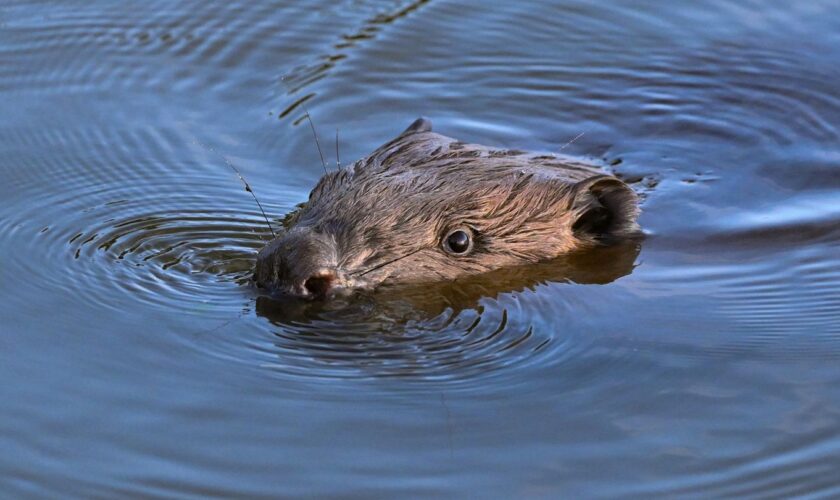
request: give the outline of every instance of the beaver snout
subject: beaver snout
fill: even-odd
[[[340,278],[337,268],[335,245],[332,237],[304,228],[295,228],[271,242],[258,253],[254,276],[254,280],[259,287],[275,292],[307,299],[323,299],[333,294],[339,286]]]

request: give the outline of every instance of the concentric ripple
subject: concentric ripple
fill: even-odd
[[[29,233],[26,244],[8,253],[8,260],[31,279],[21,285],[79,297],[92,307],[120,312],[127,307],[202,317],[195,327],[171,333],[177,342],[209,355],[268,371],[281,378],[313,381],[387,379],[411,380],[419,385],[445,384],[451,388],[473,387],[488,378],[508,377],[526,368],[566,362],[591,347],[591,341],[574,328],[567,333],[553,329],[557,318],[588,307],[570,293],[576,286],[562,283],[609,283],[631,272],[640,247],[635,243],[524,269],[504,270],[460,283],[403,287],[324,304],[256,297],[249,281],[256,253],[272,234],[252,199],[238,185],[225,157],[169,130],[139,133],[117,133],[93,129],[29,138],[44,149],[59,149],[55,144],[71,140],[75,145],[45,163],[32,159],[41,176],[32,176],[27,169],[14,172],[20,199],[5,210],[0,231]],[[276,194],[267,186],[261,193],[274,223],[284,210],[272,201]],[[40,193],[36,186],[46,178],[68,189]],[[196,158],[175,163],[165,158],[184,149],[193,151]],[[138,159],[123,153],[128,147],[143,152]],[[287,207],[299,201],[288,193],[282,193]],[[98,153],[95,161],[80,154],[84,148]],[[78,172],[68,168],[79,162]]]
[[[325,303],[300,301],[261,296],[255,302],[256,321],[248,312],[221,322],[209,332],[195,332],[196,347],[211,355],[268,369],[283,379],[324,380],[397,379],[413,382],[416,387],[447,387],[449,391],[474,387],[490,379],[507,378],[531,369],[584,359],[600,337],[587,334],[587,315],[606,303],[601,296],[605,289],[586,285],[611,282],[631,272],[638,252],[638,243],[602,249],[594,255],[578,256],[527,268],[501,270],[492,274],[456,282],[387,288]]]
[[[125,199],[117,192],[115,199],[76,211],[58,212],[61,202],[36,214],[43,219],[41,231],[31,237],[29,251],[17,253],[17,263],[42,286],[62,289],[85,296],[101,305],[121,303],[114,297],[127,292],[133,301],[182,308],[191,303],[241,301],[241,291],[236,290],[247,280],[255,253],[271,235],[260,213],[251,208],[223,209],[205,205],[206,198],[174,194],[167,197],[149,196],[139,199]],[[31,260],[35,252],[44,253],[43,259],[62,267],[62,273],[46,272]],[[35,228],[31,221],[26,227]]]
[[[360,496],[484,497],[837,496],[840,449],[840,93],[840,23],[836,1],[718,0],[679,3],[648,0],[502,2],[421,0],[260,1],[150,0],[144,2],[7,0],[0,5],[0,230],[0,397],[0,489],[10,497],[191,497]],[[642,244],[454,283],[390,287],[325,304],[265,297],[247,282],[256,251],[271,236],[262,215],[229,166],[235,165],[253,187],[273,224],[302,200],[324,172],[305,112],[311,111],[326,161],[351,161],[377,148],[421,114],[430,117],[436,131],[464,140],[514,149],[551,151],[602,159],[644,195],[641,223],[648,236]]]
[[[534,288],[483,299],[474,308],[456,309],[448,307],[435,316],[423,313],[423,305],[393,297],[356,296],[349,303],[308,306],[297,303],[284,303],[265,297],[257,298],[256,313],[264,319],[254,322],[248,313],[220,322],[215,329],[195,333],[196,348],[210,355],[268,370],[280,379],[317,382],[327,385],[338,380],[401,380],[401,390],[437,388],[452,391],[470,390],[495,380],[507,380],[519,373],[563,363],[577,363],[576,358],[591,356],[599,337],[587,335],[579,329],[557,330],[549,325],[557,325],[555,313],[561,313],[556,296],[568,297],[564,306],[568,314],[585,306],[574,299],[575,286],[545,283]],[[555,298],[551,303],[539,297],[553,293]]]
[[[286,376],[333,378],[368,378],[395,377],[426,381],[473,382],[478,374],[499,373],[501,368],[537,362],[555,346],[548,348],[553,336],[541,331],[535,332],[533,324],[519,320],[516,303],[494,303],[485,309],[454,312],[450,310],[430,319],[405,322],[385,317],[382,304],[372,308],[373,317],[358,316],[351,321],[348,314],[328,315],[312,322],[293,322],[275,325],[271,341],[255,348],[261,352],[262,365]]]
[[[218,287],[209,286],[212,282],[244,284],[251,270],[255,253],[271,234],[261,222],[259,214],[251,214],[254,218],[248,218],[247,214],[197,211],[180,211],[176,214],[158,213],[137,213],[124,220],[110,218],[102,221],[102,225],[74,234],[67,242],[74,257],[83,266],[108,266],[114,268],[115,278],[139,293],[141,298],[158,301],[162,304],[172,301],[194,301],[201,297],[204,302],[212,297],[207,291],[219,293]]]
[[[13,187],[0,214],[0,230],[22,236],[5,250],[7,264],[21,270],[17,276],[26,280],[12,284],[20,289],[51,290],[84,298],[97,307],[122,309],[131,304],[147,303],[159,308],[188,310],[198,304],[215,305],[242,301],[241,286],[250,270],[255,252],[271,234],[257,206],[219,155],[205,151],[191,141],[191,136],[171,129],[145,130],[108,130],[89,124],[69,130],[47,130],[29,135],[28,142],[36,149],[52,153],[48,156],[18,155],[15,162],[4,161]],[[283,212],[270,198],[265,207],[274,214]],[[39,187],[48,182],[62,187],[45,193]],[[191,152],[191,159],[171,160],[184,151]]]
[[[210,327],[186,331],[183,339],[201,352],[266,369],[288,379],[338,379],[404,378],[420,382],[467,386],[549,358],[556,364],[589,344],[581,339],[573,340],[544,327],[559,310],[559,302],[548,299],[552,285],[545,283],[570,279],[568,263],[518,278],[508,285],[495,283],[499,278],[462,286],[420,287],[413,295],[410,290],[355,296],[344,302],[314,303],[258,297],[253,305],[249,278],[257,250],[272,236],[261,216],[242,196],[230,196],[233,190],[204,180],[210,192],[226,191],[234,206],[223,208],[209,196],[185,193],[179,187],[150,180],[137,190],[98,186],[83,198],[108,200],[92,206],[76,205],[76,209],[63,212],[60,207],[73,204],[70,198],[53,197],[46,209],[37,214],[40,222],[29,222],[28,229],[45,224],[33,239],[29,252],[47,252],[37,260],[53,262],[63,273],[45,272],[20,253],[15,260],[40,286],[75,294],[100,307],[122,309],[126,303],[160,310],[201,311]],[[613,276],[604,276],[603,270],[571,279],[607,281],[630,271],[637,249],[631,249]],[[584,306],[571,298],[564,306],[570,312]]]

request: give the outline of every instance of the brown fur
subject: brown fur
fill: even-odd
[[[419,118],[404,133],[354,164],[323,176],[311,193],[308,201],[287,220],[287,232],[268,244],[258,255],[255,276],[256,284],[303,297],[324,296],[337,289],[371,287],[381,283],[441,281],[544,260],[637,234],[638,201],[634,192],[621,181],[588,164],[572,158],[530,154],[463,143],[431,131],[431,123]],[[453,255],[443,250],[442,239],[453,229],[468,228],[473,235],[474,250],[466,256]]]

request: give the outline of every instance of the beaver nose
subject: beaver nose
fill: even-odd
[[[304,287],[311,296],[318,298],[324,298],[331,289],[336,278],[335,272],[330,270],[321,270],[305,280]]]
[[[254,279],[259,286],[282,293],[308,299],[321,299],[331,295],[342,281],[339,270],[336,245],[331,235],[317,232],[309,228],[303,227],[293,229],[268,243],[258,254],[255,268]]]

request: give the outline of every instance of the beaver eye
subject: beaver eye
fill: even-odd
[[[465,229],[458,229],[451,232],[443,239],[443,248],[450,253],[460,255],[467,253],[472,247],[472,237]]]

